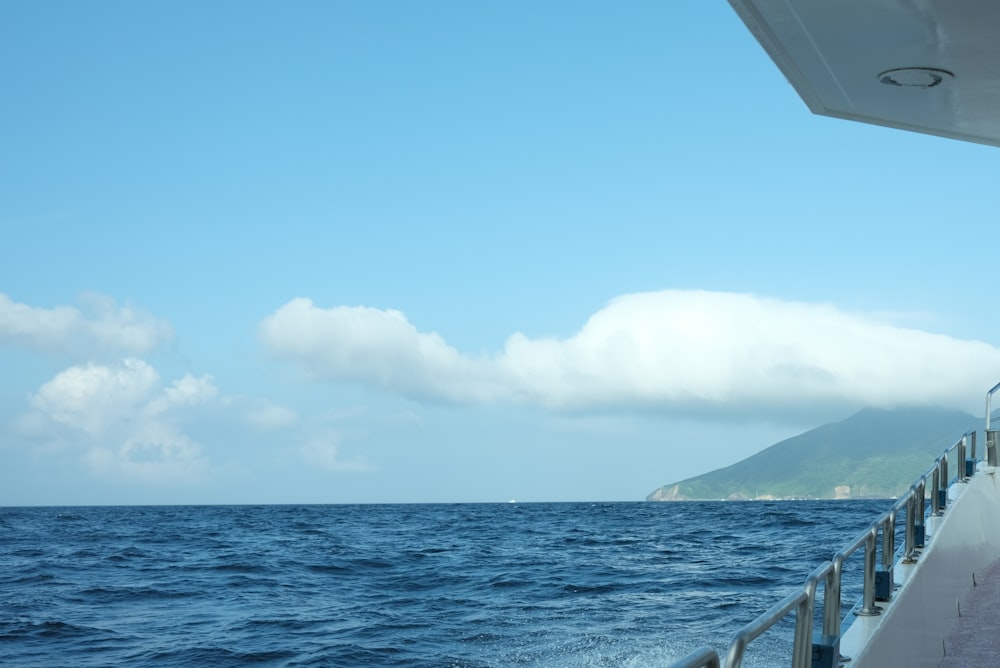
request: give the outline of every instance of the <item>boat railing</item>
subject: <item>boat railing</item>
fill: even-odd
[[[703,646],[693,651],[674,665],[690,668],[721,668],[720,658],[717,653],[712,647],[707,646]]]
[[[839,666],[839,644],[842,620],[841,594],[843,567],[845,561],[863,547],[864,551],[863,594],[853,613],[858,616],[880,615],[883,609],[876,602],[890,601],[893,594],[893,567],[896,556],[895,540],[900,513],[905,519],[904,544],[902,548],[902,563],[915,563],[925,543],[926,496],[930,486],[931,514],[940,516],[946,511],[949,480],[949,456],[954,454],[956,461],[954,482],[962,483],[975,473],[976,449],[976,430],[970,430],[940,454],[933,463],[894,504],[853,541],[813,571],[799,590],[790,594],[738,631],[729,645],[724,665],[714,647],[703,646],[673,664],[670,668],[740,668],[748,645],[794,611],[796,616],[791,668],[810,668],[824,666]],[[822,633],[813,638],[814,614],[818,585],[823,582]]]
[[[986,394],[985,428],[986,450],[986,459],[989,466],[998,466],[998,458],[997,447],[998,443],[997,430],[992,430],[991,425],[992,409],[991,404],[993,394],[1000,390],[1000,383],[996,383]]]

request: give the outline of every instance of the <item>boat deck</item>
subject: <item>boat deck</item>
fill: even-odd
[[[976,581],[976,585],[965,598],[957,602],[959,618],[950,632],[944,639],[944,655],[939,668],[951,668],[977,666],[992,666],[1000,664],[1000,658],[997,654],[997,640],[996,635],[1000,613],[1000,559],[989,566]]]
[[[969,481],[952,484],[948,491],[948,502],[942,513],[929,515],[926,522],[927,543],[914,564],[895,563],[894,580],[899,584],[880,616],[856,616],[841,637],[840,654],[854,658],[847,668],[884,668],[888,666],[935,668],[939,666],[1000,667],[996,638],[1000,609],[1000,533],[996,529],[1000,524],[1000,468],[980,465]]]

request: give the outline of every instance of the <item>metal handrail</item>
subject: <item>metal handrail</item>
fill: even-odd
[[[985,433],[987,457],[988,466],[997,466],[999,458],[997,452],[997,431],[991,429],[991,405],[992,395],[1000,389],[1000,384],[999,382],[986,393]]]
[[[701,646],[673,664],[672,668],[721,668],[720,658],[716,651],[710,646]]]
[[[986,431],[990,431],[991,421],[991,405],[992,395],[1000,389],[1000,383],[996,383],[991,389],[987,391],[986,396],[985,426]]]
[[[839,638],[841,627],[841,592],[844,561],[864,545],[865,557],[862,605],[855,613],[860,616],[879,615],[882,610],[876,603],[876,582],[878,535],[882,531],[881,562],[883,569],[891,573],[895,551],[895,532],[899,512],[904,511],[906,525],[903,563],[915,563],[921,545],[917,545],[916,528],[925,524],[927,481],[931,481],[932,514],[942,515],[948,501],[942,501],[948,487],[948,455],[957,449],[958,467],[956,482],[966,482],[966,447],[971,434],[971,453],[974,461],[976,453],[975,430],[970,430],[938,456],[934,462],[893,506],[881,515],[849,545],[835,554],[832,561],[825,562],[811,573],[800,590],[787,596],[737,632],[726,653],[725,668],[740,668],[745,651],[750,643],[792,612],[796,610],[796,625],[793,647],[792,668],[810,668],[812,660],[811,638],[816,592],[820,582],[824,582],[823,635]],[[675,664],[670,668],[721,668],[715,649],[703,646]],[[893,588],[889,582],[889,598]],[[986,441],[989,455],[990,439]]]
[[[875,605],[875,549],[878,526],[878,521],[871,523],[868,529],[857,537],[855,541],[835,555],[833,561],[833,572],[836,578],[833,587],[829,591],[830,597],[824,600],[824,633],[828,635],[839,636],[841,627],[840,600],[841,580],[844,561],[864,545],[866,549],[866,565],[864,573],[863,598],[863,607],[858,615],[878,615],[882,610]],[[837,596],[831,596],[835,589]]]
[[[821,580],[826,581],[833,568],[832,562],[827,561],[812,572],[800,591],[787,596],[740,630],[734,638],[727,652],[725,664],[726,668],[740,668],[745,651],[750,642],[761,635],[794,610],[796,611],[796,623],[792,668],[808,668],[811,661],[810,633],[817,585]]]

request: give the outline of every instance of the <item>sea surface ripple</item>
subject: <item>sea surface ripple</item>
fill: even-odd
[[[111,507],[0,508],[0,665],[18,667],[140,665],[171,666],[538,666],[664,666],[701,644],[713,644],[721,653],[737,629],[802,584],[809,571],[859,534],[891,503],[887,501],[789,502],[589,503],[519,504]],[[748,667],[787,664],[791,619],[752,644]],[[846,564],[845,611],[859,594],[858,558]]]

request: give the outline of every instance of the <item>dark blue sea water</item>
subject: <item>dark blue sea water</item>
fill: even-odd
[[[620,503],[284,506],[0,508],[0,666],[143,666],[664,666],[706,641],[722,651],[741,626],[802,583],[809,571],[866,528],[889,501]],[[792,620],[755,642],[745,665],[787,665]],[[845,602],[858,596],[860,578],[849,564]]]

